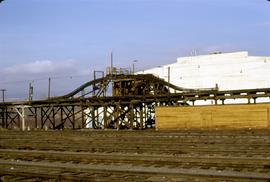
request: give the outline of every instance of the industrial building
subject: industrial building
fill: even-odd
[[[227,90],[241,90],[245,89],[270,88],[270,57],[250,56],[247,51],[240,52],[226,53],[216,52],[208,55],[204,55],[184,57],[179,57],[175,63],[156,67],[140,72],[146,74],[153,74],[177,86],[186,88],[203,90],[204,89],[215,88],[220,91]],[[247,103],[247,100],[239,99],[227,100],[227,103]],[[212,101],[200,102],[196,102],[196,105],[214,104]],[[259,102],[269,102],[269,98],[261,98],[256,101]]]
[[[191,56],[187,57],[181,57],[177,58],[177,62],[175,63],[144,70],[143,73],[149,73],[164,79],[172,84],[186,88],[198,89],[211,88],[215,88],[217,85],[219,90],[234,90],[243,89],[266,88],[270,87],[270,57],[249,56],[248,52],[244,52],[222,53],[219,52],[208,55]]]

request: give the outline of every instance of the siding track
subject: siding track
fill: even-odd
[[[267,182],[270,178],[270,134],[268,130],[254,131],[154,131],[150,130],[140,131],[91,131],[32,131],[28,132],[14,131],[5,131],[0,131],[0,171],[1,181],[263,181]]]

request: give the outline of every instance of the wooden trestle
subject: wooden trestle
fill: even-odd
[[[169,106],[176,105],[174,106],[194,104],[197,100],[213,100],[216,105],[220,100],[222,105],[226,99],[233,99],[244,98],[248,100],[248,103],[256,103],[256,98],[264,97],[269,99],[270,95],[270,88],[242,90],[219,91],[217,88],[211,89],[199,90],[189,89],[178,87],[152,75],[147,74],[141,75],[109,75],[86,83],[72,92],[64,96],[51,98],[47,100],[24,101],[18,102],[6,102],[0,104],[0,127],[5,128],[19,128],[22,130],[37,128],[44,129],[60,129],[69,128],[76,129],[85,128],[104,129],[108,128],[117,129],[143,129],[149,127],[154,127],[155,117],[154,107],[160,105]]]

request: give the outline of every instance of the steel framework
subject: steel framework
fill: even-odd
[[[256,103],[256,99],[262,97],[270,98],[270,88],[242,90],[219,91],[218,88],[199,90],[189,89],[176,86],[165,81],[150,74],[129,75],[121,74],[110,74],[105,76],[100,77],[84,84],[68,94],[58,97],[52,97],[46,100],[33,100],[18,102],[7,102],[0,104],[0,127],[5,128],[19,128],[23,130],[34,128],[47,129],[59,129],[70,128],[75,129],[84,128],[105,129],[109,128],[116,129],[143,129],[149,127],[154,127],[155,120],[155,116],[154,112],[155,106],[182,105],[192,105],[199,100],[212,100],[216,105],[220,100],[222,105],[226,99],[236,99],[243,98],[248,100],[248,103]]]

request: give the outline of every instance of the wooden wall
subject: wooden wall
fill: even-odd
[[[195,106],[163,107],[156,107],[156,129],[244,129],[248,128],[257,129],[270,129],[270,104],[248,104],[242,105],[227,105]]]

